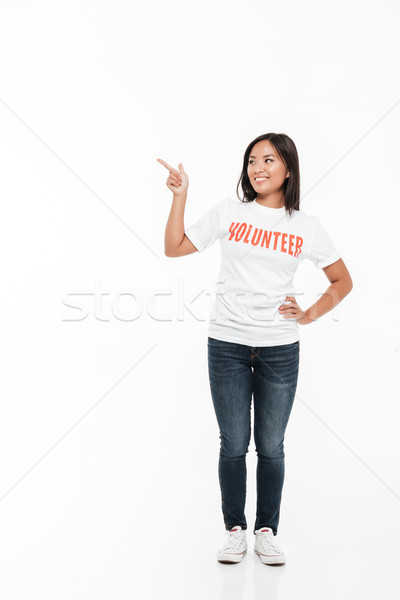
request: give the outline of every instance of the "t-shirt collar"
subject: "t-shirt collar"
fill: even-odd
[[[255,199],[249,203],[252,207],[255,210],[260,213],[273,216],[274,215],[280,215],[285,213],[286,212],[286,208],[285,206],[278,208],[274,208],[265,206],[261,204]]]

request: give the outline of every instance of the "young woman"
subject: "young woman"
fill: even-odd
[[[268,133],[255,138],[245,150],[242,171],[236,190],[239,200],[227,198],[219,202],[188,228],[184,228],[184,213],[189,181],[182,162],[178,171],[161,159],[156,159],[170,171],[166,185],[173,193],[172,205],[165,232],[165,254],[169,257],[178,257],[207,249],[219,238],[221,246],[221,267],[208,332],[208,365],[210,389],[220,432],[220,446],[218,468],[222,502],[222,510],[227,536],[225,544],[216,554],[220,562],[239,562],[247,551],[245,506],[246,492],[246,457],[251,434],[251,402],[254,397],[254,436],[257,455],[257,510],[254,528],[255,542],[254,549],[264,564],[283,564],[287,559],[273,538],[277,535],[285,470],[284,438],[297,387],[299,360],[299,326],[313,322],[336,306],[352,289],[351,277],[340,255],[318,218],[300,211],[300,179],[298,155],[294,142],[285,134]],[[327,275],[330,285],[316,303],[303,311],[297,303],[292,279],[302,259],[309,259]],[[242,199],[239,195],[239,186],[244,194]]]

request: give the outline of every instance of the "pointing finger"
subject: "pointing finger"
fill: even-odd
[[[172,173],[175,173],[176,175],[180,175],[179,171],[178,171],[171,166],[163,160],[159,158],[157,158],[158,163],[159,162]]]

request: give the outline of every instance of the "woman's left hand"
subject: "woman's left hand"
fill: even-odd
[[[286,296],[285,301],[291,301],[286,304],[280,305],[279,309],[279,313],[286,319],[295,318],[299,324],[307,324],[309,321],[307,317],[306,312],[301,310],[295,298],[291,296]]]

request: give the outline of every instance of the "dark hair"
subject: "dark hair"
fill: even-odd
[[[285,195],[285,205],[286,211],[291,215],[293,210],[300,210],[300,174],[298,154],[296,147],[292,139],[284,133],[268,133],[259,136],[252,141],[248,146],[245,152],[243,162],[242,172],[238,182],[236,191],[239,199],[243,202],[250,202],[255,200],[257,193],[251,185],[247,172],[250,153],[254,145],[258,142],[264,140],[269,140],[280,158],[284,163],[290,173],[289,177],[285,179],[283,186]],[[243,200],[239,195],[239,188],[240,184],[244,195]]]

